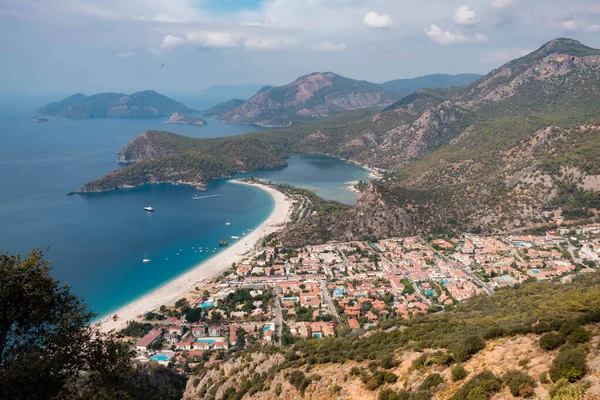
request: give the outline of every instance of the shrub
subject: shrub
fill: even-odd
[[[488,328],[485,332],[483,336],[483,338],[487,340],[499,338],[503,336],[504,336],[504,331],[502,328],[495,326]]]
[[[566,341],[563,335],[559,333],[550,332],[543,335],[540,339],[539,344],[541,348],[548,351],[553,350],[563,345]]]
[[[398,364],[393,358],[392,356],[385,356],[381,361],[381,367],[385,369],[391,369],[397,366]]]
[[[549,373],[553,382],[556,382],[561,379],[565,379],[570,382],[574,382],[582,378],[586,371],[585,354],[580,349],[574,348],[568,348],[559,352],[559,353],[553,360]]]
[[[502,381],[489,371],[485,371],[472,378],[461,387],[449,400],[487,400],[494,394],[500,391],[502,387]]]
[[[543,321],[533,326],[533,332],[539,335],[540,334],[546,333],[550,331],[551,329],[550,325],[547,322]]]
[[[458,381],[464,379],[469,374],[461,364],[457,364],[451,371],[452,380],[454,381]]]
[[[306,389],[311,383],[311,379],[305,375],[302,371],[298,370],[293,370],[289,375],[288,379],[291,385],[292,384],[303,396]]]
[[[543,384],[545,384],[549,383],[548,374],[547,372],[542,372],[539,377],[540,382]]]
[[[424,391],[432,389],[444,382],[441,376],[442,375],[435,373],[437,374],[432,374],[426,377],[424,381],[421,384],[418,389],[420,391]]]
[[[424,365],[427,366],[434,365],[447,366],[451,365],[454,359],[451,355],[446,352],[441,351],[437,351],[427,356]]]
[[[549,398],[553,400],[581,400],[585,399],[586,392],[589,387],[589,383],[585,382],[585,383],[570,384],[566,379],[561,379],[554,383],[549,389]]]
[[[449,349],[454,357],[457,361],[462,362],[466,361],[474,355],[485,347],[485,341],[481,337],[474,335],[467,335],[461,340],[450,345]]]
[[[427,356],[426,354],[422,354],[422,355],[413,361],[411,365],[411,369],[416,370],[420,370],[424,368],[426,360],[427,360]]]
[[[516,397],[518,396],[523,397],[528,397],[534,394],[533,388],[535,387],[535,383],[534,379],[530,376],[520,371],[516,370],[509,371],[502,377],[504,384],[508,386],[512,395]]]
[[[577,344],[582,343],[587,343],[590,339],[591,335],[589,331],[580,326],[579,326],[573,330],[569,335],[567,340],[571,343]]]

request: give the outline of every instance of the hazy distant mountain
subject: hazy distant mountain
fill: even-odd
[[[285,86],[265,88],[240,106],[222,115],[220,119],[229,122],[253,124],[265,126],[285,126],[295,120],[307,120],[323,118],[335,113],[352,109],[385,107],[397,101],[401,96],[383,89],[377,85],[366,81],[359,81],[343,77],[330,72],[308,74]]]
[[[222,101],[228,99],[240,99],[247,100],[265,87],[269,87],[262,84],[241,84],[239,85],[216,85],[202,90],[196,93],[198,97],[210,99],[217,99],[217,101]]]
[[[146,90],[129,95],[121,93],[105,93],[88,96],[78,93],[57,102],[50,103],[38,110],[40,114],[56,117],[80,119],[87,118],[116,117],[140,117],[170,115],[175,112],[186,113],[195,112],[195,110],[188,108],[184,104],[171,99],[152,90]]]
[[[218,104],[209,109],[201,111],[203,116],[220,116],[236,108],[245,103],[245,100],[239,99],[234,99]]]
[[[442,74],[433,74],[409,79],[399,79],[386,82],[380,84],[384,89],[404,95],[410,94],[422,89],[429,88],[444,88],[456,86],[461,86],[469,84],[481,78],[484,75],[476,74],[460,74],[456,75]]]

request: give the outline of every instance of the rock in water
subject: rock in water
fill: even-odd
[[[197,117],[190,117],[185,115],[181,113],[176,112],[171,115],[171,117],[164,123],[175,124],[184,124],[201,125],[205,125],[207,124],[205,120],[201,118]]]

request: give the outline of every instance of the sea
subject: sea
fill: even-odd
[[[259,189],[222,180],[211,181],[205,193],[185,185],[151,185],[105,193],[67,196],[68,192],[119,167],[116,152],[137,135],[149,129],[167,130],[181,134],[201,138],[239,135],[260,129],[253,126],[229,124],[208,118],[206,126],[164,124],[165,118],[114,118],[74,120],[52,118],[46,123],[30,122],[36,108],[57,98],[0,96],[0,244],[0,252],[24,255],[33,248],[44,249],[47,259],[53,261],[52,275],[63,284],[68,284],[74,294],[85,299],[90,309],[102,317],[171,280],[223,250],[218,244],[221,239],[242,236],[258,227],[272,212],[275,204],[269,194]],[[347,187],[347,182],[368,179],[368,172],[336,158],[310,155],[294,155],[288,159],[288,167],[258,171],[248,174],[275,182],[288,183],[314,190],[325,198],[351,204],[357,199]],[[216,104],[207,99],[195,102],[185,101],[188,106],[200,109]],[[152,213],[143,211],[145,206],[152,206],[156,211]],[[193,200],[194,193],[201,199]]]

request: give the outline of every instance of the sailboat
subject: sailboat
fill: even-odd
[[[224,224],[227,226],[231,225],[231,224],[227,218],[227,222]]]
[[[148,258],[147,257],[147,256],[145,253],[143,261],[144,263],[148,263],[152,260]]]

